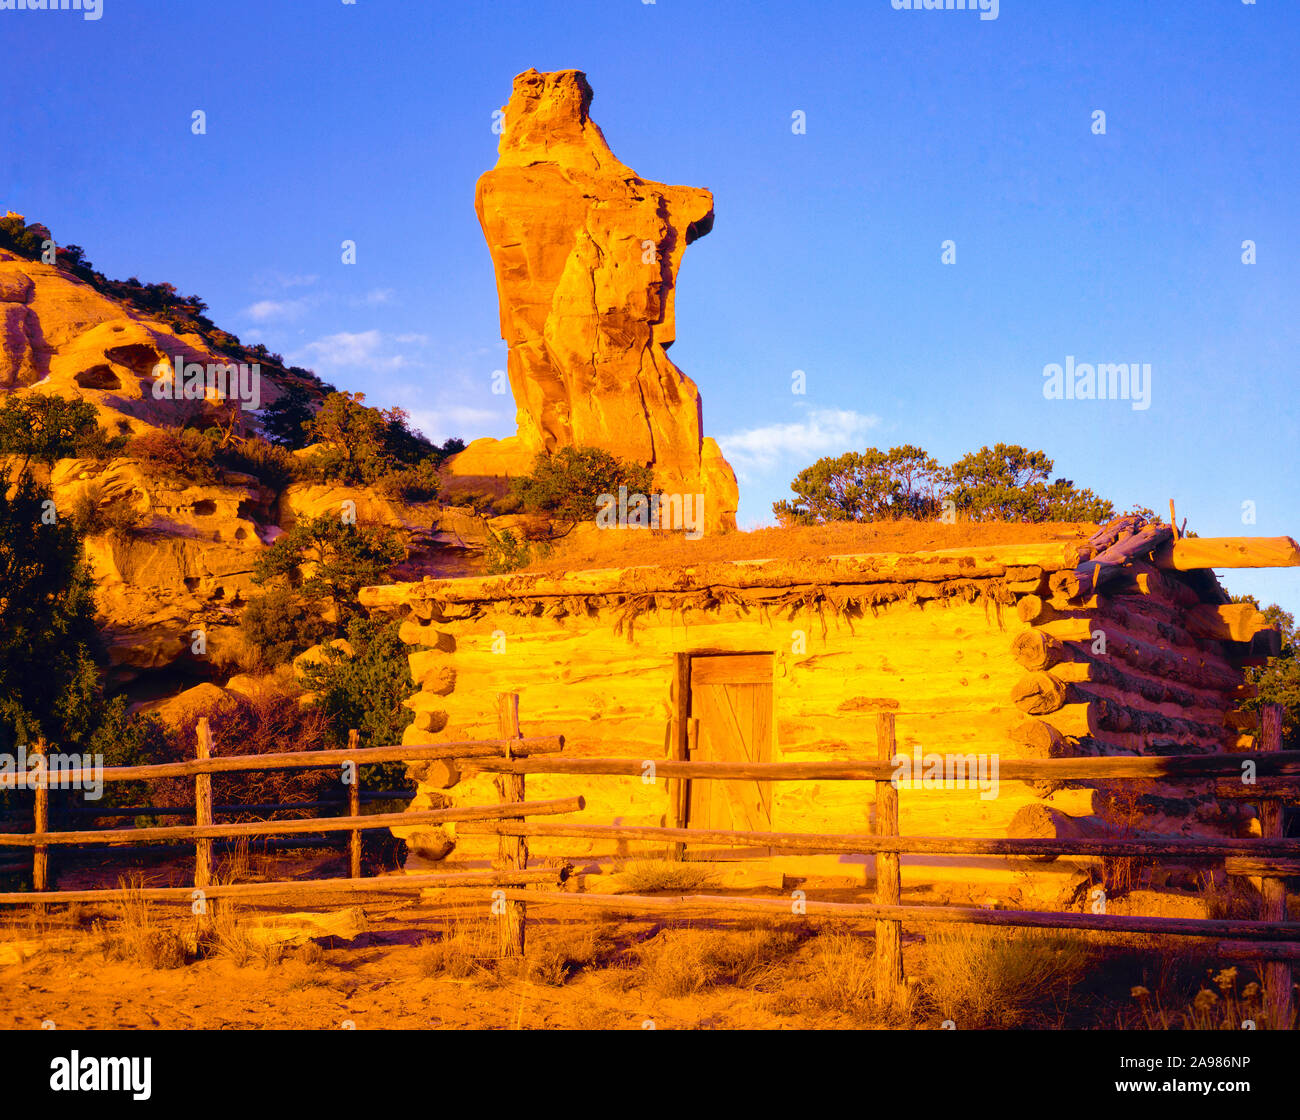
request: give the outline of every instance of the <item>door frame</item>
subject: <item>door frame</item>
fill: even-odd
[[[775,668],[777,651],[769,649],[740,649],[705,648],[675,654],[670,693],[671,717],[668,738],[668,758],[675,761],[688,761],[695,744],[695,729],[698,721],[691,718],[691,661],[696,658],[747,656],[764,656],[772,658],[773,669],[771,699],[772,703],[771,722],[772,730],[771,753],[775,761],[779,750],[778,728],[776,706],[777,697]],[[669,779],[669,807],[670,827],[689,829],[690,779]],[[675,843],[672,847],[672,859],[684,859],[685,843]]]

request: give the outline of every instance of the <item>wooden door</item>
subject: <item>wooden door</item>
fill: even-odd
[[[773,658],[771,654],[695,655],[690,658],[690,718],[697,721],[690,756],[692,760],[763,763],[771,761],[773,730]],[[751,781],[692,780],[688,795],[687,826],[696,828],[767,831],[771,829],[771,784]]]

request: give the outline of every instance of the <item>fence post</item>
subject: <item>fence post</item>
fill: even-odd
[[[1287,961],[1270,961],[1263,965],[1264,989],[1270,1029],[1287,1029],[1294,1011],[1292,992],[1293,981],[1291,964]],[[1279,875],[1261,878],[1261,919],[1268,922],[1286,921],[1286,880]],[[1282,750],[1283,706],[1275,704],[1260,706],[1260,752],[1273,752]],[[1277,797],[1262,799],[1258,805],[1262,839],[1281,839],[1284,835],[1284,801]]]
[[[361,846],[362,834],[359,829],[353,829],[350,834],[349,850],[350,858],[350,878],[357,879],[361,877]],[[360,772],[358,762],[353,758],[353,780],[348,789],[348,815],[352,817],[360,816]],[[355,729],[350,729],[348,736],[348,749],[355,752],[359,746],[359,732]]]
[[[33,769],[33,763],[39,764],[39,772],[34,793],[34,834],[38,836],[49,831],[49,784],[45,761],[45,743],[43,739],[38,739],[34,750],[28,759],[27,768],[29,772]],[[48,890],[48,847],[38,843],[33,850],[33,891],[44,891]]]
[[[672,716],[669,722],[667,758],[674,761],[689,761],[692,744],[689,739],[690,717],[690,654],[679,653],[674,655],[674,673],[670,691]],[[668,779],[669,825],[678,828],[686,827],[688,818],[689,780],[684,778]],[[687,849],[685,842],[675,841],[668,845],[668,860],[685,861]]]
[[[195,775],[195,820],[197,828],[213,824],[212,778],[210,773],[200,773]],[[212,885],[213,857],[213,840],[200,838],[195,840],[195,862],[194,885],[197,890],[205,890]],[[196,724],[196,760],[206,760],[210,758],[212,741],[207,717],[201,717]],[[201,916],[209,913],[213,900],[206,900]]]
[[[499,954],[503,957],[523,957],[525,948],[526,903],[506,899],[498,920]],[[526,837],[502,836],[498,839],[498,857],[495,865],[502,870],[524,869],[527,865],[528,847]],[[519,711],[519,697],[517,693],[502,693],[497,695],[499,732],[500,737],[507,740],[520,738]],[[525,779],[523,774],[502,774],[497,776],[496,783],[502,802],[518,802],[525,800]],[[506,758],[513,757],[513,752],[507,743]]]
[[[877,919],[876,924],[876,971],[875,1000],[878,1008],[885,1009],[901,1005],[905,994],[902,954],[902,925],[901,921]],[[896,852],[877,852],[876,857],[876,902],[881,905],[898,905],[901,900],[901,854]],[[899,835],[899,807],[898,790],[891,781],[875,781],[875,834],[880,837],[893,837]],[[891,761],[895,752],[895,726],[893,712],[879,712],[877,716],[877,756],[880,761]]]

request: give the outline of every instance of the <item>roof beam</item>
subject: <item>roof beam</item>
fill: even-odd
[[[1300,567],[1300,547],[1294,539],[1286,536],[1276,537],[1186,537],[1166,544],[1156,552],[1154,559],[1158,567],[1183,571],[1198,569],[1239,568]]]

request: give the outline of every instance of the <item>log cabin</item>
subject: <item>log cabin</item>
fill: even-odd
[[[523,734],[565,736],[565,757],[643,759],[642,776],[528,775],[528,799],[585,796],[582,823],[851,834],[873,828],[873,783],[852,781],[712,782],[653,779],[654,760],[807,761],[876,759],[876,714],[893,712],[900,760],[959,755],[972,760],[978,780],[900,784],[900,833],[910,836],[1031,837],[1247,836],[1258,830],[1254,810],[1241,798],[1218,796],[1214,784],[996,781],[997,760],[1100,755],[1172,755],[1245,750],[1253,745],[1243,668],[1277,651],[1279,636],[1253,606],[1231,603],[1215,568],[1300,565],[1300,552],[1291,538],[1180,538],[1169,526],[1128,517],[1088,535],[1043,528],[1041,541],[920,551],[475,576],[366,588],[361,601],[373,611],[398,613],[417,691],[405,704],[415,712],[405,743],[492,738],[498,733],[498,693],[519,693]],[[940,900],[1074,906],[1094,877],[1086,859],[904,855],[904,888]],[[688,843],[683,858],[710,862],[724,882],[782,887],[805,880],[863,885],[874,871],[871,855],[770,853]],[[495,836],[455,827],[394,829],[409,845],[408,869],[487,867],[496,852]],[[611,875],[628,860],[664,857],[664,843],[543,836],[530,841],[532,859],[569,859],[583,877]],[[412,809],[495,801],[492,775],[437,762],[411,766],[419,787]]]

